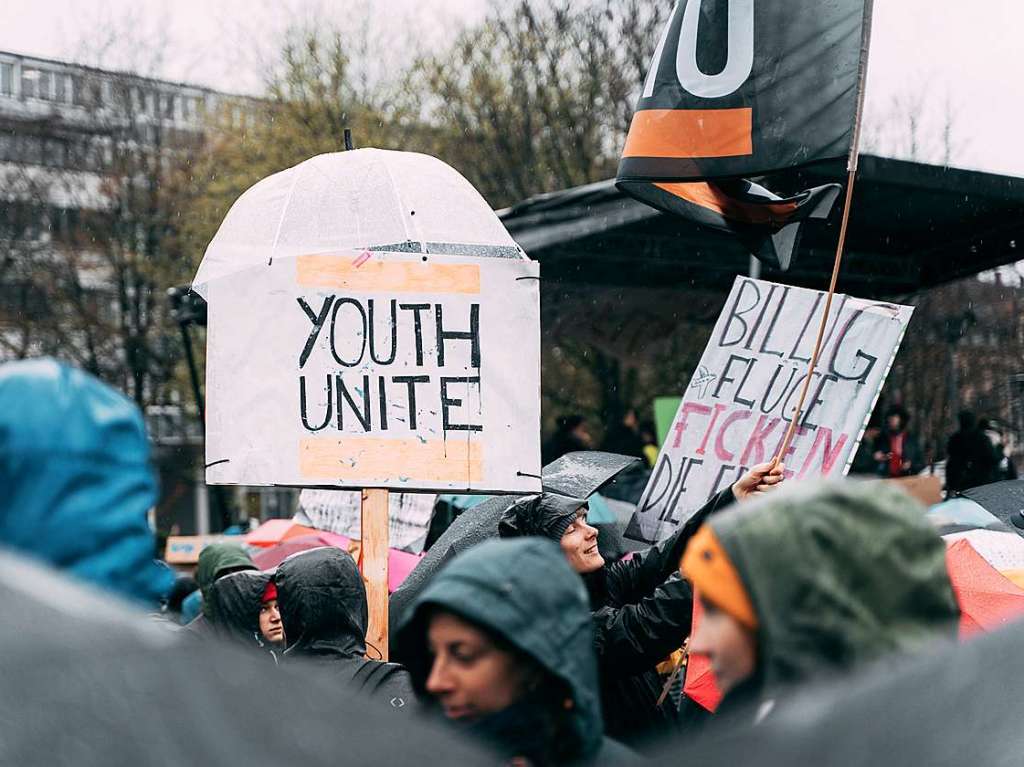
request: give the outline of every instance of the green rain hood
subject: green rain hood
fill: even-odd
[[[938,639],[955,640],[959,610],[946,567],[944,543],[927,521],[919,504],[899,489],[881,482],[810,483],[782,490],[709,519],[709,523],[741,577],[759,620],[758,637],[759,678],[765,689],[805,681],[814,675],[841,672],[891,653],[910,653]]]
[[[228,570],[258,570],[248,554],[240,545],[231,543],[216,543],[205,547],[201,552],[198,560],[196,572],[196,580],[204,598],[202,612],[207,618],[211,617],[208,595],[211,587],[220,575]]]

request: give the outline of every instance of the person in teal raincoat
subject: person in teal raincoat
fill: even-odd
[[[416,599],[397,637],[416,689],[461,730],[488,743],[501,757],[534,765],[615,763],[631,757],[630,751],[604,737],[593,635],[586,589],[555,544],[536,536],[512,540],[489,540],[462,553],[445,565]]]
[[[0,545],[34,557],[80,580],[154,607],[174,583],[172,571],[154,560],[155,537],[146,517],[157,500],[157,489],[142,414],[131,400],[88,374],[51,358],[4,363],[0,372]]]

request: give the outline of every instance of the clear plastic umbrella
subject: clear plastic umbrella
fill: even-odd
[[[276,259],[330,251],[358,249],[519,258],[526,257],[479,192],[459,172],[435,157],[417,153],[371,149],[356,150],[318,155],[284,171],[268,176],[243,193],[232,206],[206,251],[191,287],[205,298],[208,283]]]

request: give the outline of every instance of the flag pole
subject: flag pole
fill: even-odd
[[[773,469],[781,462],[788,451],[800,419],[820,353],[829,315],[835,292],[843,258],[859,157],[859,147],[865,97],[865,90],[870,43],[873,0],[865,0],[862,27],[861,53],[858,76],[858,96],[847,168],[848,175],[845,198],[838,241],[829,288],[814,347],[798,401],[793,412],[793,416],[780,447],[771,464]]]

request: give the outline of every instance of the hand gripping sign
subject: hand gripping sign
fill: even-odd
[[[625,535],[636,540],[653,542],[668,535],[708,498],[737,480],[749,467],[772,459],[782,444],[804,381],[825,296],[823,292],[737,277],[703,355],[687,387],[649,481]],[[845,475],[909,322],[912,307],[838,295],[830,310],[821,354],[795,434],[783,457],[787,478]]]
[[[539,296],[537,263],[525,260],[394,253],[345,252],[308,255],[279,260],[209,285],[207,481],[213,483],[490,492],[539,492]]]

